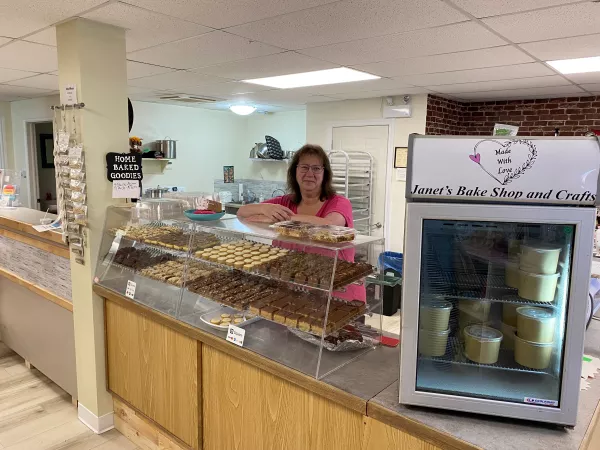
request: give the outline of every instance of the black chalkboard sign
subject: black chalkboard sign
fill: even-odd
[[[142,154],[122,153],[116,153],[112,152],[106,154],[107,170],[107,179],[111,182],[117,180],[143,180],[142,165]]]

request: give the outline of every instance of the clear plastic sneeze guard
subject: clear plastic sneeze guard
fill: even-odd
[[[353,241],[338,243],[326,243],[283,236],[263,224],[244,223],[235,218],[208,222],[193,222],[181,216],[182,209],[175,200],[146,201],[134,207],[108,207],[95,282],[138,303],[225,339],[229,325],[245,328],[244,347],[308,375],[320,378],[354,360],[380,343],[382,285],[366,281],[383,280],[383,274],[376,266],[377,257],[383,250],[383,238],[357,235]],[[379,327],[365,325],[364,315],[379,317]]]

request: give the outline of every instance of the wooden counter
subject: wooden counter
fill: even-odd
[[[551,439],[551,448],[600,448],[597,433],[597,419],[591,420],[600,398],[600,380],[591,380],[593,387],[582,395],[577,428],[570,431],[546,425],[422,408],[407,408],[398,404],[397,386],[399,350],[380,347],[318,381],[310,377],[225,341],[223,337],[190,326],[95,284],[94,291],[105,299],[108,388],[115,395],[116,427],[142,448],[266,450],[357,450],[518,448],[522,450],[537,450],[546,439]],[[599,350],[600,327],[595,324],[591,338]]]
[[[34,366],[75,398],[77,394],[75,355],[70,272],[69,249],[62,241],[62,235],[54,232],[39,233],[32,228],[31,224],[38,224],[44,213],[24,208],[0,209],[0,339],[25,359],[27,363]]]

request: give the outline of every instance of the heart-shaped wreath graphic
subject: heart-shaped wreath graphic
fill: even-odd
[[[481,169],[501,185],[506,185],[517,179],[533,166],[537,157],[537,150],[532,141],[522,139],[505,141],[504,143],[493,139],[485,139],[477,143],[474,148],[473,154],[469,155],[470,160],[479,165]],[[478,153],[478,148],[481,144],[491,142],[496,143],[498,147],[492,149],[496,155],[506,156],[510,154],[513,146],[526,145],[528,152],[525,162],[519,164],[513,169],[509,169],[505,175],[500,178],[493,174],[482,164],[480,151]],[[510,157],[504,159],[509,161]]]

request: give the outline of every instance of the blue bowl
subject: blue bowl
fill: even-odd
[[[225,212],[210,214],[194,214],[193,211],[195,210],[186,210],[185,212],[184,210],[184,215],[188,218],[194,221],[212,221],[221,219],[225,214]]]

